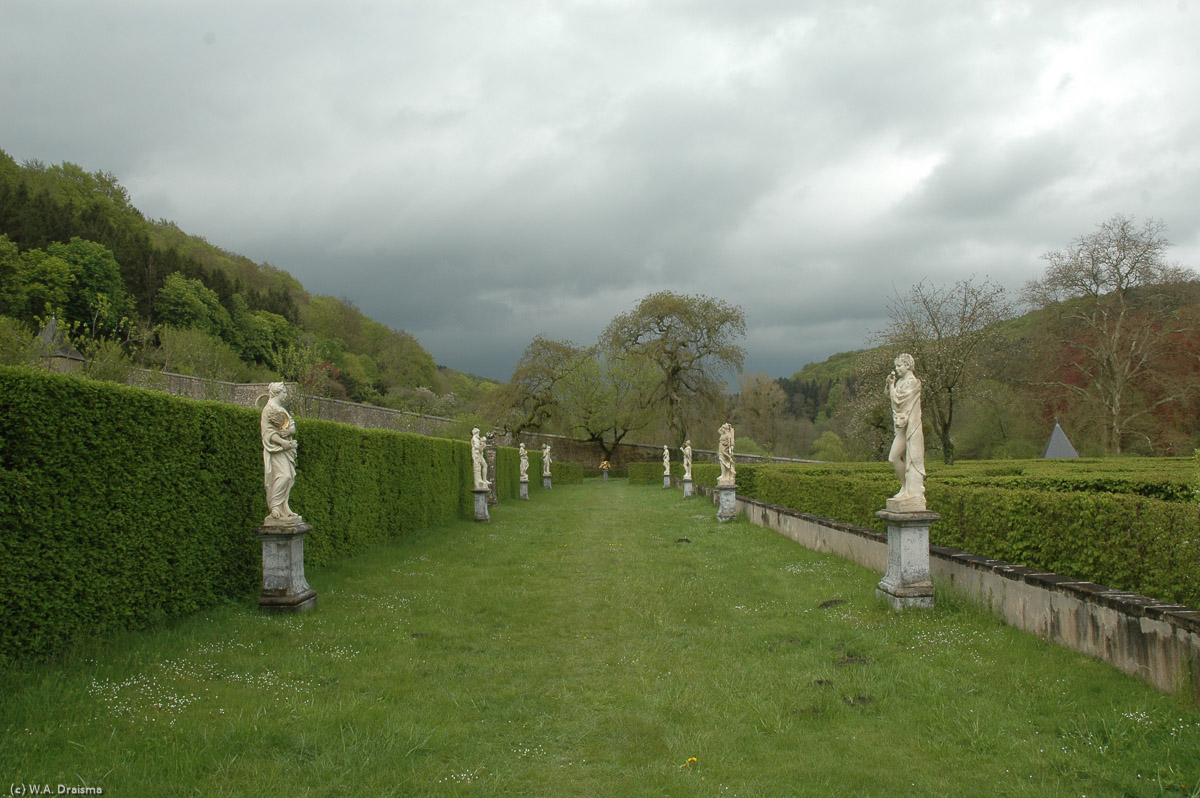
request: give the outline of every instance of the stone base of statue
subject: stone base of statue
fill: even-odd
[[[685,479],[682,481],[683,495],[684,498],[692,498],[694,494],[693,491],[693,481],[690,479]]]
[[[543,476],[543,488],[547,490],[552,490],[552,476]]]
[[[520,482],[520,491],[519,498],[522,500],[529,500],[528,489],[528,478],[522,478]]]
[[[473,489],[474,499],[474,520],[478,522],[486,522],[490,521],[490,516],[488,510],[488,499],[489,489],[484,488],[482,489]]]
[[[911,497],[900,499],[893,497],[886,500],[885,506],[887,511],[895,513],[922,512],[926,511],[926,503],[924,495],[917,497]]]
[[[717,485],[718,505],[718,509],[717,518],[719,522],[724,522],[732,520],[736,517],[737,513],[736,502],[736,485]]]
[[[671,488],[671,477],[668,475],[664,475],[663,480],[663,489],[667,489]]]
[[[317,592],[307,584],[304,573],[304,535],[313,529],[301,519],[293,524],[280,523],[266,524],[255,529],[255,533],[262,541],[263,586],[259,601],[260,609],[275,612],[299,613],[314,609],[317,602]]]
[[[929,530],[931,523],[942,518],[939,514],[922,509],[918,511],[894,511],[890,509],[875,512],[877,517],[888,523],[888,563],[886,575],[877,585],[876,596],[885,599],[896,612],[911,608],[934,608],[934,594],[930,576],[929,543]]]
[[[606,469],[602,472],[603,474],[603,481],[607,481],[609,477],[609,473]]]

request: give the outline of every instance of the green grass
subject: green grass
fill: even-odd
[[[100,786],[107,795],[283,795],[786,796],[799,795],[1200,796],[1200,713],[1182,696],[1165,695],[1100,663],[1014,631],[949,592],[939,591],[937,610],[896,615],[873,597],[879,575],[804,548],[742,520],[719,526],[707,501],[613,479],[560,488],[492,509],[492,524],[453,523],[307,574],[320,596],[316,612],[291,618],[261,614],[252,602],[224,606],[155,632],[126,636],[54,663],[0,675],[0,791],[13,782]]]

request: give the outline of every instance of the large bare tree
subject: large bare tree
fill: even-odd
[[[978,387],[983,357],[996,349],[1003,340],[995,324],[1011,315],[1012,308],[1002,287],[985,279],[978,281],[973,277],[956,282],[952,287],[933,286],[923,281],[912,287],[905,297],[897,295],[890,304],[891,325],[877,336],[899,352],[907,352],[915,358],[915,372],[922,383],[922,403],[925,414],[933,426],[946,464],[954,463],[954,442],[951,434],[956,408]]]
[[[1166,261],[1169,245],[1163,221],[1149,218],[1139,226],[1133,218],[1118,214],[1098,226],[1096,232],[1081,236],[1062,249],[1048,251],[1041,257],[1048,262],[1043,278],[1027,283],[1022,297],[1034,307],[1049,308],[1056,322],[1055,332],[1067,359],[1051,384],[1079,400],[1099,418],[1106,451],[1119,454],[1134,425],[1162,406],[1179,400],[1192,388],[1191,381],[1176,382],[1164,364],[1173,340],[1195,326],[1178,313],[1185,285],[1195,279],[1195,272]]]

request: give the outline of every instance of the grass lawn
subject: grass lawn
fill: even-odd
[[[880,575],[806,549],[743,520],[720,526],[708,501],[615,480],[589,480],[493,508],[490,525],[459,522],[421,532],[402,542],[307,573],[320,595],[317,611],[301,616],[264,615],[252,600],[226,605],[165,628],[80,650],[64,661],[0,674],[0,793],[15,783],[102,787],[105,795],[302,796],[346,795],[715,796],[873,795],[954,796],[1200,796],[1200,713],[1182,696],[1164,695],[1108,666],[1010,629],[946,591],[938,592],[936,610],[895,615],[873,596]]]

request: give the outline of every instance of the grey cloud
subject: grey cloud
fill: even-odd
[[[984,273],[1015,288],[1042,269],[1037,254],[1063,244],[1118,211],[1165,218],[1181,259],[1200,257],[1200,227],[1192,208],[1200,180],[1195,96],[1200,66],[1198,13],[1112,2],[1044,5],[700,0],[637,4],[449,3],[77,3],[13,0],[0,33],[0,146],[19,159],[66,160],[117,174],[147,216],[168,218],[219,245],[291,271],[313,292],[348,297],[379,321],[413,332],[441,363],[504,378],[537,332],[590,344],[608,320],[656,289],[709,294],[743,305],[749,318],[747,367],[789,376],[807,361],[857,347],[885,323],[887,299],[923,278],[943,282]]]

